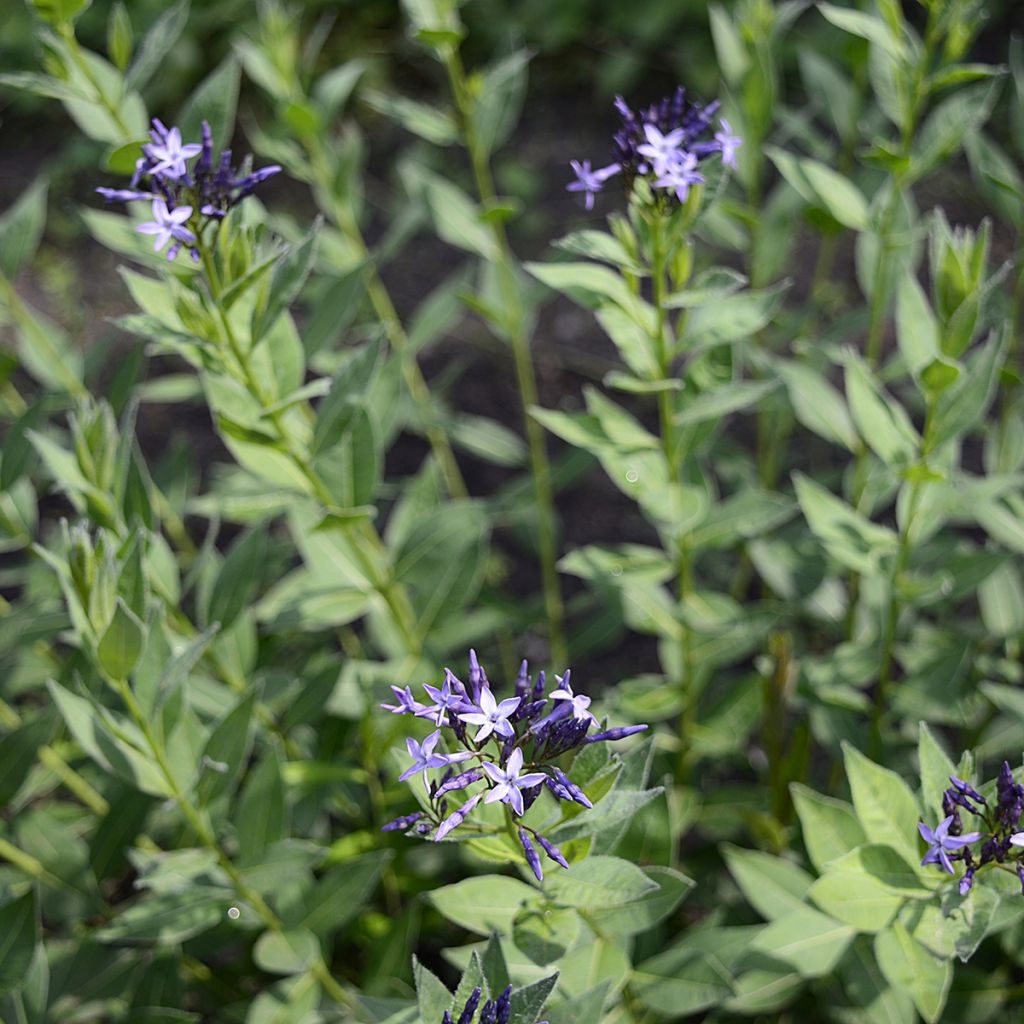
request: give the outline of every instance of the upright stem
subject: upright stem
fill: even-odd
[[[304,141],[316,177],[324,193],[330,201],[327,213],[352,246],[363,263],[364,286],[371,304],[383,328],[389,344],[398,357],[407,389],[419,415],[423,428],[439,466],[449,494],[454,498],[468,498],[468,490],[446,433],[437,421],[437,414],[431,394],[389,293],[380,276],[351,206],[335,194],[330,184],[334,175],[322,142],[317,136],[307,136]]]
[[[221,845],[212,827],[203,812],[192,804],[180,787],[173,773],[161,740],[154,730],[152,724],[125,681],[118,682],[108,679],[109,683],[117,688],[131,717],[141,731],[171,794],[200,843],[214,854],[221,869],[227,874],[238,897],[250,905],[267,929],[280,933],[285,930],[283,923],[259,892],[251,887]],[[356,999],[335,979],[321,954],[309,969],[332,999],[350,1008],[356,1006]]]
[[[361,531],[363,545],[356,545],[356,551],[363,560],[363,568],[378,594],[382,597],[397,628],[402,635],[407,655],[402,675],[413,666],[422,648],[422,641],[415,627],[415,616],[404,589],[389,577],[389,571],[381,572],[378,566],[386,560],[386,548],[373,524],[365,520],[355,528]],[[235,335],[229,319],[220,301],[220,282],[209,250],[204,246],[201,254],[209,288],[230,351],[242,375],[245,385],[255,399],[265,408],[270,404],[252,367],[249,357]],[[289,459],[305,479],[316,499],[329,510],[337,503],[329,489],[304,454],[295,447],[295,443],[283,420],[283,411],[267,409],[266,415]]]
[[[662,217],[656,212],[651,223],[651,247],[652,296],[656,314],[655,342],[660,378],[665,381],[671,380],[673,355],[666,302],[668,295],[667,264],[669,254],[666,248]],[[689,767],[690,739],[693,730],[696,701],[693,684],[692,661],[692,633],[680,616],[679,629],[680,690],[682,695],[682,709],[679,722],[680,752],[677,773],[680,782],[685,779]],[[680,485],[680,463],[681,459],[674,420],[675,410],[671,391],[665,389],[658,393],[660,433],[670,486],[677,489]],[[672,538],[680,611],[692,589],[692,552],[686,536],[673,530]]]
[[[529,411],[539,400],[524,310],[514,267],[514,259],[503,224],[496,218],[487,222],[497,249],[496,264],[523,412],[538,516],[538,543],[551,656],[555,664],[567,664],[567,651],[564,632],[564,609],[556,566],[557,550],[555,515],[551,475],[543,428],[531,416]],[[494,202],[495,191],[487,155],[478,138],[472,120],[472,104],[460,55],[454,46],[446,46],[441,54],[458,112],[479,199],[486,206]]]

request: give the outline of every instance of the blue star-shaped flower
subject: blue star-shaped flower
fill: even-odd
[[[931,846],[922,861],[922,865],[939,863],[945,871],[951,874],[955,873],[948,853],[959,851],[963,847],[975,842],[981,838],[981,832],[974,832],[959,836],[951,836],[947,833],[954,819],[950,814],[933,830],[922,822],[918,826],[921,836]]]
[[[451,754],[443,754],[434,752],[441,735],[439,728],[427,737],[421,745],[411,738],[406,739],[408,753],[413,760],[413,764],[400,775],[399,780],[403,781],[420,771],[424,772],[424,780],[426,783],[426,771],[432,768],[440,768],[469,759],[473,755],[466,750]]]

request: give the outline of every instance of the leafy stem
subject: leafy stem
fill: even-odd
[[[505,317],[505,325],[512,349],[527,438],[537,511],[537,537],[551,656],[556,664],[566,664],[568,659],[564,630],[564,608],[556,565],[557,541],[552,481],[543,428],[529,413],[530,408],[539,404],[536,376],[532,360],[525,312],[516,275],[515,262],[502,221],[496,217],[490,217],[487,224],[495,245],[495,260]],[[468,153],[479,199],[484,207],[491,207],[497,197],[485,149],[478,136],[473,121],[473,101],[460,55],[455,46],[445,45],[440,51],[458,113],[464,143]]]

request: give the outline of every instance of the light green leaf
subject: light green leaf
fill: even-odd
[[[128,608],[122,599],[118,598],[114,615],[98,644],[97,657],[104,671],[115,680],[122,681],[128,679],[142,652],[145,641],[145,630],[141,622]]]
[[[39,176],[0,217],[0,273],[10,281],[32,260],[41,239],[46,217],[47,181]]]
[[[749,948],[793,966],[803,978],[813,978],[825,976],[831,973],[848,948],[856,933],[853,928],[807,906],[800,906],[775,920],[757,935]]]
[[[640,900],[657,891],[659,885],[644,874],[642,870],[632,863],[619,858],[607,856],[593,856],[569,869],[549,876],[547,883],[548,890],[558,902],[585,910],[627,905]]]
[[[729,845],[723,845],[722,852],[728,868],[749,903],[768,921],[783,918],[805,905],[806,895],[814,879],[803,870],[790,861],[759,851],[743,849]]]
[[[909,994],[918,1011],[928,1024],[934,1024],[939,1018],[945,1005],[952,976],[952,968],[949,963],[940,961],[909,935],[901,923],[895,922],[891,927],[879,932],[875,940],[875,953],[878,964],[887,981],[896,988]]]
[[[320,955],[320,944],[313,932],[303,929],[296,929],[283,932],[269,931],[264,932],[257,941],[253,950],[253,960],[258,967],[271,974],[290,975],[303,973],[316,963]]]
[[[427,897],[442,916],[467,929],[483,936],[494,930],[506,935],[511,933],[513,919],[522,906],[536,897],[536,891],[524,882],[506,876],[487,875],[468,878],[460,882],[434,889]]]
[[[823,438],[853,451],[858,447],[858,437],[843,396],[819,373],[810,367],[799,363],[779,360],[775,365],[788,390],[795,417],[808,429]]]
[[[847,567],[868,576],[878,575],[883,561],[895,552],[897,545],[897,535],[891,529],[870,522],[848,505],[803,474],[794,473],[794,482],[799,502],[812,531],[821,541],[830,555]]]
[[[888,466],[906,465],[916,458],[920,445],[920,439],[903,407],[891,396],[884,391],[863,359],[851,352],[846,357],[845,377],[847,396],[855,423],[862,437],[868,445]]]
[[[874,763],[849,743],[843,743],[844,764],[856,814],[869,840],[874,843],[890,845],[911,863],[918,859],[918,833],[919,809],[913,793],[904,780],[894,772]]]
[[[0,906],[0,995],[21,988],[34,955],[39,929],[36,895],[34,888],[19,897],[11,900]]]

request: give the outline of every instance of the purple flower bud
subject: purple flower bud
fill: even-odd
[[[445,1010],[443,1014],[442,1020],[441,1024],[453,1024],[449,1011]]]
[[[155,197],[152,192],[141,191],[133,189],[114,189],[101,187],[94,190],[109,201],[129,202],[139,200],[152,201]]]
[[[510,983],[503,991],[496,1002],[496,1024],[508,1024],[508,1020],[510,1015],[512,987]]]
[[[483,793],[474,796],[465,804],[450,815],[438,826],[434,841],[439,842],[462,823],[483,797]]]
[[[483,769],[475,768],[462,773],[447,780],[442,783],[435,794],[435,798],[440,797],[449,792],[464,789],[483,778]]]
[[[543,873],[541,865],[540,858],[531,842],[528,833],[521,826],[518,830],[519,838],[525,853],[527,862],[538,881],[543,881]]]
[[[558,847],[553,844],[539,833],[534,833],[536,839],[549,857],[564,868],[568,869],[569,865]]]
[[[1024,865],[1018,865],[1017,868],[1018,877],[1021,883],[1022,889],[1022,895],[1024,895]]]
[[[959,893],[963,898],[972,890],[975,871],[973,867],[968,869],[959,883]]]
[[[582,789],[572,782],[564,772],[559,768],[555,767],[554,770],[556,780],[568,793],[571,799],[588,809],[590,809],[594,806],[586,796]]]
[[[566,788],[548,776],[545,780],[545,784],[557,799],[567,802],[574,802],[572,796]]]
[[[584,743],[591,743],[603,741],[616,741],[649,729],[647,724],[638,725],[614,728],[587,738],[585,739]]]
[[[544,670],[539,670],[533,689],[533,701],[539,700],[544,697],[546,686],[546,679]]]
[[[482,679],[483,675],[475,650],[470,649],[469,654],[469,680],[472,703],[479,704]]]
[[[474,1016],[481,997],[482,991],[481,987],[477,986],[471,994],[458,1020],[458,1024],[470,1024]]]
[[[399,817],[381,827],[381,832],[389,832],[407,829],[424,817],[423,812],[416,812],[411,814]]]
[[[524,704],[530,687],[530,679],[528,673],[528,663],[525,658],[521,663],[520,668],[515,685],[514,695],[521,698]]]

